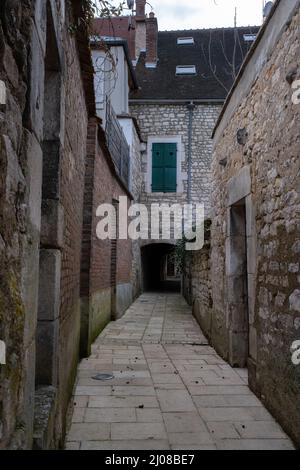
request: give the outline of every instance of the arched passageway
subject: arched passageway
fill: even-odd
[[[169,292],[180,292],[181,288],[181,276],[176,270],[173,253],[174,253],[174,246],[166,243],[151,244],[142,248],[142,257],[143,279],[143,287],[144,291]]]

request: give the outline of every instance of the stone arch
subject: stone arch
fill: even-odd
[[[172,255],[176,243],[171,241],[165,242],[162,240],[158,241],[147,242],[141,246],[142,271],[143,275],[143,291],[180,291],[181,285],[181,280],[179,275],[176,275],[174,263]]]

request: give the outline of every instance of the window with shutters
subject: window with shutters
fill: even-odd
[[[152,143],[152,192],[160,192],[164,193],[175,192],[177,191],[177,143]]]

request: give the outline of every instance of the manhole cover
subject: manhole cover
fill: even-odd
[[[92,377],[92,379],[101,381],[105,381],[114,379],[114,376],[112,374],[104,373],[100,373]]]

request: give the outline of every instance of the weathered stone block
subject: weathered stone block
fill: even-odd
[[[27,176],[27,184],[29,197],[28,204],[28,213],[30,221],[36,230],[40,231],[41,219],[42,177],[43,165],[43,157],[42,150],[34,135],[27,133],[25,149],[24,149],[27,156],[27,163],[28,167]]]
[[[246,217],[246,236],[249,237],[254,236],[256,229],[256,220],[255,209],[252,198],[252,195],[248,195],[245,199]]]
[[[43,385],[53,385],[57,383],[58,361],[58,339],[59,319],[52,321],[39,321],[37,329],[37,351],[36,362],[37,360],[36,369],[36,383]]]
[[[297,289],[290,295],[289,300],[290,309],[295,311],[300,312],[300,290],[298,289]]]
[[[59,314],[60,300],[60,290],[61,268],[61,252],[58,250],[42,249],[40,252],[40,269],[39,292],[39,297],[38,320],[41,321],[52,321],[58,318]]]
[[[63,207],[58,200],[48,199],[44,199],[42,202],[42,213],[41,236],[41,244],[45,246],[50,246],[54,248],[63,248],[64,224],[64,211]]]
[[[252,326],[250,326],[249,333],[249,353],[251,357],[254,361],[257,361],[257,333],[256,328],[255,328]]]
[[[248,354],[248,333],[244,331],[237,331],[229,330],[229,361],[231,365],[235,367],[245,367],[247,362]]]
[[[248,274],[252,274],[255,275],[256,271],[257,257],[257,241],[256,237],[247,237],[247,268]]]
[[[57,391],[54,387],[49,386],[47,387],[38,387],[35,393],[34,429],[33,440],[33,450],[44,450],[51,449],[53,445],[52,442],[52,438],[54,433],[55,423],[55,418]]]
[[[228,181],[227,188],[228,199],[227,200],[227,206],[231,206],[247,196],[251,193],[251,183],[250,166],[245,166],[240,170],[238,174],[234,176]]]
[[[36,29],[40,42],[43,53],[45,56],[46,50],[46,43],[47,21],[47,0],[40,0],[36,2],[35,13],[35,25]]]
[[[60,141],[43,141],[43,186],[42,191],[43,199],[59,199],[60,195],[60,160],[61,162],[60,153]]]
[[[40,44],[39,38],[35,26],[32,30],[31,51],[30,57],[31,63],[31,75],[29,111],[29,127],[35,134],[41,142],[43,138],[43,126],[44,104],[44,78],[45,74],[44,72],[45,68],[44,63],[44,54]]]
[[[245,272],[245,259],[241,255],[245,250],[245,238],[239,236],[231,237],[226,239],[226,276],[242,276]]]

